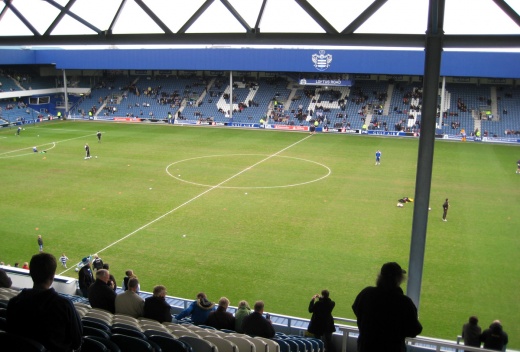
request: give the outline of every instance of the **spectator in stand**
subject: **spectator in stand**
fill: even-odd
[[[92,266],[95,271],[102,269],[103,269],[103,263],[102,259],[97,255],[99,254],[94,254],[93,256],[94,258],[92,262]]]
[[[48,253],[40,253],[33,256],[30,262],[30,273],[33,283],[33,289],[24,289],[16,296],[9,300],[6,313],[6,330],[10,333],[30,338],[44,345],[47,350],[54,351],[68,351],[79,350],[81,346],[83,330],[80,318],[74,306],[70,300],[59,295],[51,286],[53,282],[57,266],[56,258]]]
[[[122,285],[122,289],[125,291],[128,290],[128,282],[130,278],[136,277],[136,276],[133,271],[134,270],[127,270],[125,273],[126,277],[125,275]],[[141,291],[140,290],[140,287],[139,286],[137,292]]]
[[[28,262],[24,262],[23,267],[22,265],[22,269],[29,270],[29,263]]]
[[[501,322],[499,320],[495,320],[489,327],[489,328],[484,331],[480,337],[480,341],[484,343],[482,348],[500,351],[504,351],[508,342],[508,335],[503,329]]]
[[[188,307],[175,316],[175,320],[180,320],[186,317],[191,317],[191,321],[196,325],[205,324],[210,313],[215,310],[215,306],[213,302],[208,301],[206,294],[203,292],[197,293],[197,299],[191,303]]]
[[[462,336],[465,346],[478,347],[481,345],[480,340],[480,336],[482,331],[480,326],[478,324],[478,318],[475,316],[470,316],[468,323],[463,324],[462,332]]]
[[[143,316],[144,302],[143,298],[138,295],[137,291],[139,283],[138,279],[136,277],[132,277],[132,278],[128,280],[128,289],[122,293],[118,294],[115,299],[115,314],[123,314],[138,318]]]
[[[226,311],[229,306],[230,302],[226,297],[221,297],[216,311],[212,311],[209,315],[206,324],[215,328],[219,330],[223,329],[234,330],[235,328],[235,317],[230,313]]]
[[[88,297],[91,307],[105,310],[115,314],[115,306],[116,294],[113,290],[108,284],[110,276],[109,271],[104,269],[101,269],[96,272],[96,281],[89,287],[88,292]]]
[[[422,326],[418,320],[416,307],[410,298],[405,296],[400,286],[405,279],[406,271],[402,270],[399,264],[394,262],[390,262],[383,265],[377,280],[376,287],[367,287],[360,292],[356,298],[352,307],[356,316],[359,330],[358,345],[358,352],[370,352],[374,351],[397,352],[406,351],[405,338],[417,336],[422,330]]]
[[[109,279],[108,284],[114,291],[114,293],[117,289],[117,285],[115,277],[109,272]],[[108,263],[104,263],[103,265],[103,269],[105,269],[109,271],[109,265]]]
[[[82,263],[83,265],[79,271],[78,275],[79,287],[82,293],[83,297],[88,297],[88,290],[90,286],[94,283],[94,279],[91,268],[90,267],[90,261],[88,257],[86,257],[82,259]]]
[[[164,322],[172,322],[171,310],[171,306],[166,302],[165,297],[167,292],[165,286],[159,285],[154,287],[153,292],[153,296],[146,298],[144,303],[143,316],[145,318],[156,320],[162,324]]]
[[[12,281],[11,279],[3,269],[0,269],[0,287],[3,288],[10,288],[12,285]]]
[[[264,301],[257,301],[254,306],[254,312],[244,318],[242,324],[242,329],[245,334],[267,338],[273,338],[275,335],[275,331],[269,318],[269,313],[265,318],[263,317],[264,307]]]
[[[318,294],[314,295],[310,302],[308,310],[312,315],[308,328],[308,332],[312,334],[317,338],[323,340],[326,351],[331,351],[332,335],[336,330],[332,313],[336,303],[330,299],[328,290],[321,290],[321,296]]]
[[[240,333],[243,333],[242,326],[242,322],[244,318],[250,314],[251,314],[251,310],[247,301],[243,300],[239,302],[239,303],[237,311],[235,313],[235,328],[234,330]]]

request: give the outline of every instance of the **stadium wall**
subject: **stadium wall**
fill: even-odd
[[[230,48],[207,48],[205,49],[144,49],[66,50],[62,49],[46,50],[0,49],[0,65],[25,64],[43,65],[54,64],[57,69],[100,70],[188,70],[193,71],[202,70],[289,72],[299,72],[331,74],[335,73],[405,75],[423,75],[425,54],[423,50],[357,50],[335,49],[326,50],[314,49],[276,49]],[[447,51],[442,54],[441,76],[508,78],[520,78],[520,53],[460,52]]]

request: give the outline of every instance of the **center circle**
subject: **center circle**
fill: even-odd
[[[233,189],[258,189],[281,188],[300,186],[319,181],[331,175],[331,169],[325,165],[311,160],[295,157],[276,155],[272,156],[259,154],[227,154],[225,155],[216,155],[202,156],[185,159],[169,164],[166,168],[166,173],[173,178],[183,182],[199,186],[214,188]]]

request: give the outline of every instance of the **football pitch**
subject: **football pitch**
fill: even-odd
[[[235,307],[239,300],[264,300],[267,311],[310,319],[307,308],[312,295],[327,287],[336,303],[334,317],[355,318],[350,306],[361,289],[374,283],[381,264],[396,260],[406,269],[409,257],[413,204],[396,207],[399,198],[414,197],[418,139],[303,133],[207,127],[60,121],[27,127],[16,137],[14,129],[0,129],[0,177],[1,183],[0,260],[11,264],[28,261],[38,250],[37,235],[42,235],[45,250],[59,257],[63,252],[70,258],[69,269],[62,274],[77,277],[72,267],[86,255],[97,253],[110,267],[119,284],[128,268],[135,270],[144,291],[151,291],[156,284],[166,285],[169,296],[191,298],[203,290],[213,302],[226,295]],[[508,145],[436,141],[420,310],[424,336],[454,340],[470,315],[477,315],[482,329],[499,318],[510,338],[509,348],[520,349],[520,235],[520,175],[515,173],[520,147]],[[441,221],[443,199],[451,199],[447,222]],[[375,166],[375,150],[382,150],[381,165]],[[89,143],[92,159],[85,159],[85,143]],[[103,133],[100,144],[95,136],[98,130]]]

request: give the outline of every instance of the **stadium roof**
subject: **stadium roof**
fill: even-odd
[[[29,46],[106,45],[114,49],[118,46],[179,45],[300,46],[313,45],[348,46],[415,47],[424,49],[429,9],[445,8],[444,13],[437,17],[443,22],[438,25],[444,31],[443,48],[515,48],[520,50],[520,0],[473,0],[469,2],[457,0],[233,0],[109,0],[3,0],[0,10],[0,46]],[[440,1],[445,1],[445,6],[437,6]]]

